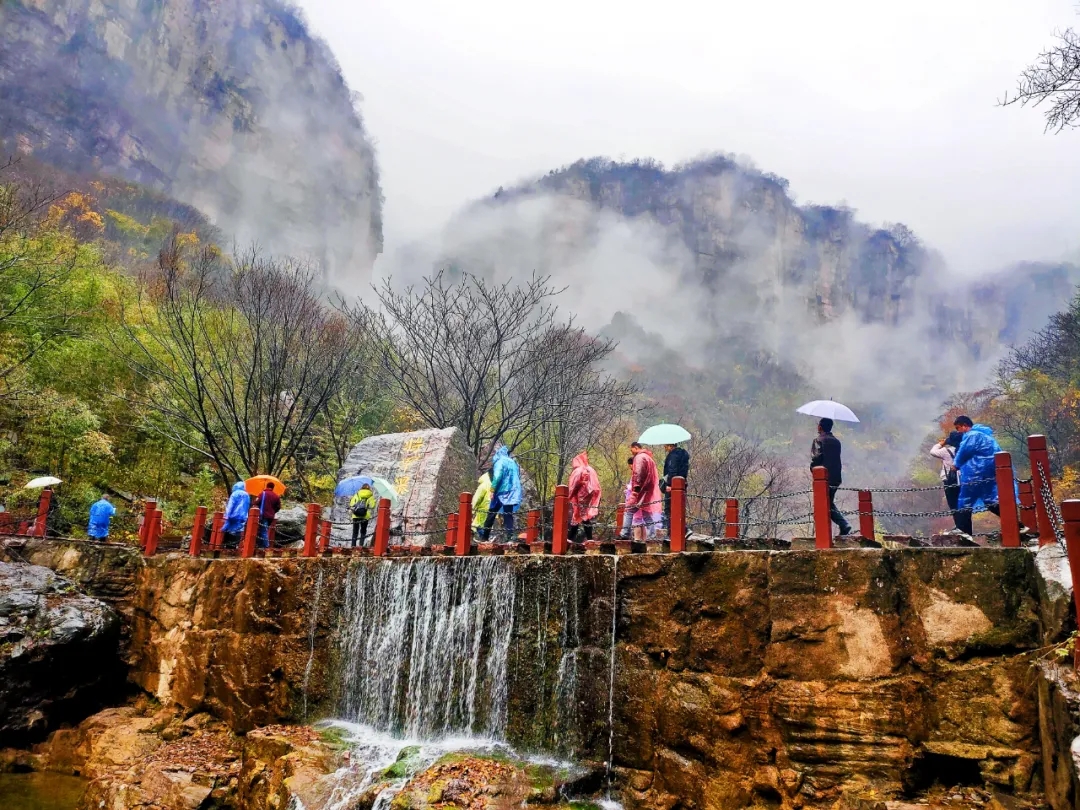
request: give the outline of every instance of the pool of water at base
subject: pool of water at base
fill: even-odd
[[[39,773],[0,773],[0,806],[5,810],[75,810],[86,788],[87,781],[79,777],[45,772]]]

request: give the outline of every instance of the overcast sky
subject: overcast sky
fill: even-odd
[[[959,269],[974,271],[1015,260],[1072,257],[1080,246],[1080,209],[1072,192],[1080,185],[1080,131],[1045,135],[1039,110],[996,107],[996,102],[1059,29],[1078,24],[1076,0],[911,0],[887,3],[870,0],[718,0],[643,2],[632,0],[546,0],[542,3],[493,0],[299,0],[315,33],[329,41],[352,88],[363,95],[362,111],[377,147],[386,204],[385,230],[387,250],[440,228],[459,206],[505,185],[588,156],[653,157],[669,165],[712,150],[739,154],[791,181],[791,191],[800,203],[848,203],[868,222],[904,221]]]

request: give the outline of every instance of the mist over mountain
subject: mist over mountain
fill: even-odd
[[[229,236],[242,243],[256,241],[266,250],[301,256],[320,263],[331,280],[365,278],[382,247],[381,194],[373,146],[335,59],[324,42],[311,36],[295,8],[276,0],[12,0],[0,4],[0,98],[0,147],[6,154],[25,153],[66,169],[114,174],[161,190],[203,211]]]
[[[567,287],[562,303],[589,328],[619,339],[622,369],[637,376],[664,416],[798,446],[806,426],[790,415],[801,399],[833,397],[853,405],[875,435],[863,461],[883,473],[900,474],[951,392],[985,386],[1003,349],[1037,327],[1068,297],[1080,273],[1071,265],[1026,264],[989,271],[976,281],[952,275],[942,258],[903,224],[869,225],[846,207],[796,204],[785,180],[722,154],[667,168],[653,161],[585,160],[504,189],[465,208],[446,228],[438,244],[415,246],[392,269],[397,278],[412,278],[440,265],[505,279],[540,271]]]

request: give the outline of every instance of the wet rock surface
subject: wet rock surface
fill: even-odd
[[[334,768],[337,754],[308,726],[272,726],[253,730],[243,737],[233,734],[224,724],[205,713],[190,715],[142,699],[133,705],[103,710],[72,728],[59,731],[29,753],[8,752],[7,764],[37,771],[79,775],[90,781],[78,810],[153,808],[157,810],[204,810],[208,807],[235,810],[267,810],[287,807],[294,796],[315,806],[328,789],[327,776]]]
[[[656,555],[499,558],[513,572],[512,629],[506,660],[507,740],[521,750],[541,750],[600,766],[611,757],[618,791],[629,808],[832,807],[855,788],[869,785],[888,801],[898,801],[956,773],[979,788],[1012,797],[1039,786],[1042,775],[1038,692],[1029,654],[1042,644],[1036,567],[1027,550],[973,548],[704,553]],[[340,710],[341,624],[347,586],[361,566],[454,565],[454,559],[380,560],[357,558],[218,560],[161,557],[150,560],[141,572],[133,614],[134,681],[167,705],[218,716],[236,733],[268,724],[329,716]]]
[[[119,623],[115,612],[105,603],[81,593],[73,582],[42,566],[0,562],[0,746],[18,744],[41,737],[58,723],[86,715],[124,681],[118,653]]]

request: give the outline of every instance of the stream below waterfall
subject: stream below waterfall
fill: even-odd
[[[612,709],[614,699],[617,557],[607,567],[577,559],[533,561],[493,556],[391,560],[357,565],[346,580],[337,630],[338,674],[337,717],[320,724],[348,750],[349,763],[337,773],[334,791],[320,810],[347,810],[365,793],[374,810],[385,810],[409,779],[433,765],[460,754],[516,763],[531,770],[545,769],[562,785],[585,784],[596,772],[610,788],[613,750]],[[603,591],[612,597],[590,604],[584,576],[602,576]],[[619,808],[608,792],[603,799],[588,799],[588,805]],[[561,797],[573,807],[573,795]],[[594,779],[593,796],[601,785]]]

